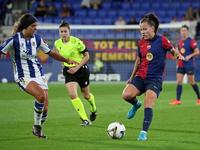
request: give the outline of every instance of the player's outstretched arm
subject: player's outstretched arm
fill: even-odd
[[[65,58],[59,54],[53,51],[50,51],[48,55],[54,59],[59,61],[68,63],[69,64],[74,64],[78,65],[79,63],[75,61],[71,60],[69,60]]]

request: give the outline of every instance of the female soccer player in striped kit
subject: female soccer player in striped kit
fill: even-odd
[[[138,56],[136,61],[134,67],[131,77],[127,81],[127,85],[124,90],[122,94],[123,99],[133,105],[127,115],[128,120],[129,119],[133,118],[136,112],[141,106],[142,102],[137,100],[135,97],[144,93],[145,93],[144,108],[144,117],[142,130],[140,133],[138,140],[147,140],[147,132],[151,123],[153,116],[153,106],[162,89],[163,75],[165,64],[166,55],[167,51],[171,52],[174,57],[179,60],[179,59],[184,60],[184,57],[179,54],[173,47],[169,40],[165,36],[160,36],[156,34],[159,26],[159,21],[157,17],[153,14],[146,14],[144,18],[140,22],[140,30],[142,35],[142,39],[138,43]]]
[[[199,50],[197,44],[195,40],[189,37],[189,28],[187,25],[183,25],[181,28],[181,33],[182,37],[183,38],[178,41],[178,49],[181,55],[182,55],[185,57],[185,61],[179,60],[177,63],[177,81],[176,96],[176,100],[172,100],[174,101],[168,104],[173,105],[179,105],[181,104],[180,97],[181,99],[182,89],[182,85],[183,79],[185,74],[187,74],[188,80],[191,85],[197,96],[197,100],[196,105],[200,105],[200,97],[199,88],[197,84],[195,82],[195,69],[194,71],[195,65],[195,56],[199,54]]]
[[[50,50],[48,46],[40,36],[35,34],[37,27],[38,23],[36,18],[32,14],[28,14],[28,13],[21,16],[19,22],[15,23],[14,28],[12,34],[13,36],[4,42],[0,47],[0,54],[5,54],[10,51],[12,59],[13,69],[15,81],[22,90],[36,98],[34,106],[34,119],[33,134],[39,138],[48,138],[42,133],[41,126],[47,118],[47,113],[49,101],[48,96],[48,86],[43,72],[42,67],[37,59],[36,55],[38,49],[42,50],[45,53],[56,60],[58,60],[70,64],[79,64],[75,61],[69,60],[63,57],[55,52]]]
[[[66,88],[69,93],[70,98],[73,105],[76,110],[79,114],[82,121],[84,121],[79,125],[82,126],[87,126],[92,124],[87,117],[86,113],[85,112],[83,104],[77,93],[77,88],[79,84],[81,91],[81,92],[83,96],[91,106],[90,119],[92,121],[96,120],[97,111],[94,97],[92,93],[90,93],[89,86],[89,82],[90,84],[89,78],[90,72],[88,67],[87,64],[86,64],[90,57],[87,49],[83,42],[79,39],[70,35],[71,32],[69,24],[64,20],[63,19],[59,27],[59,33],[61,37],[61,38],[55,41],[55,46],[61,55],[66,58],[70,60],[72,59],[78,62],[80,64],[76,66],[72,64],[63,63],[63,75],[65,76],[65,80]]]

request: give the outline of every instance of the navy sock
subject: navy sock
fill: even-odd
[[[192,86],[194,90],[197,95],[197,98],[200,99],[199,89],[197,84],[196,84]]]
[[[177,85],[176,92],[177,97],[176,95],[177,98],[176,98],[179,102],[180,100],[180,99],[182,92],[182,85]]]
[[[48,114],[48,113],[44,114],[43,113],[41,120],[41,125],[44,123],[47,118]]]
[[[137,101],[136,97],[133,98],[129,100],[125,100],[128,102],[132,104],[133,105],[137,104],[138,100]]]
[[[142,130],[147,132],[151,123],[153,116],[153,109],[151,108],[145,108],[144,111],[144,115],[143,126]]]

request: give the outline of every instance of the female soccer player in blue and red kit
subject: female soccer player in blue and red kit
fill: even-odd
[[[172,100],[174,101],[168,104],[173,105],[180,105],[181,103],[180,99],[182,92],[182,86],[183,78],[186,72],[188,79],[189,83],[191,84],[194,90],[197,95],[197,100],[198,98],[196,105],[200,105],[200,97],[198,85],[195,82],[195,69],[194,71],[195,63],[195,56],[199,54],[199,49],[198,49],[196,41],[188,36],[189,32],[189,28],[187,25],[183,25],[181,28],[181,33],[182,37],[183,38],[178,41],[178,48],[181,55],[185,57],[185,61],[179,60],[177,63],[177,81],[176,96],[176,100]]]
[[[132,107],[128,113],[126,118],[130,119],[134,116],[137,110],[141,107],[142,103],[135,98],[139,95],[145,93],[144,108],[144,117],[142,130],[140,133],[138,140],[147,140],[147,132],[152,120],[153,116],[153,106],[159,94],[162,89],[163,73],[164,72],[166,55],[167,51],[171,52],[174,57],[179,60],[179,59],[184,60],[183,56],[179,54],[179,52],[175,50],[170,42],[166,37],[162,36],[156,35],[159,25],[159,21],[157,17],[153,14],[147,14],[140,22],[140,30],[142,35],[142,39],[138,42],[138,56],[134,66],[133,72],[131,76],[127,81],[127,85],[124,90],[122,95],[123,99],[132,104]]]

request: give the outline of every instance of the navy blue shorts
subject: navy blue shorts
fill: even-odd
[[[162,84],[158,82],[147,79],[144,79],[140,77],[135,77],[131,80],[130,84],[134,85],[140,92],[142,94],[146,92],[148,90],[152,90],[157,94],[157,98],[158,97],[162,89]]]
[[[178,66],[177,73],[183,74],[187,73],[185,74],[190,75],[196,74],[195,73],[194,67],[187,68],[179,67]]]

